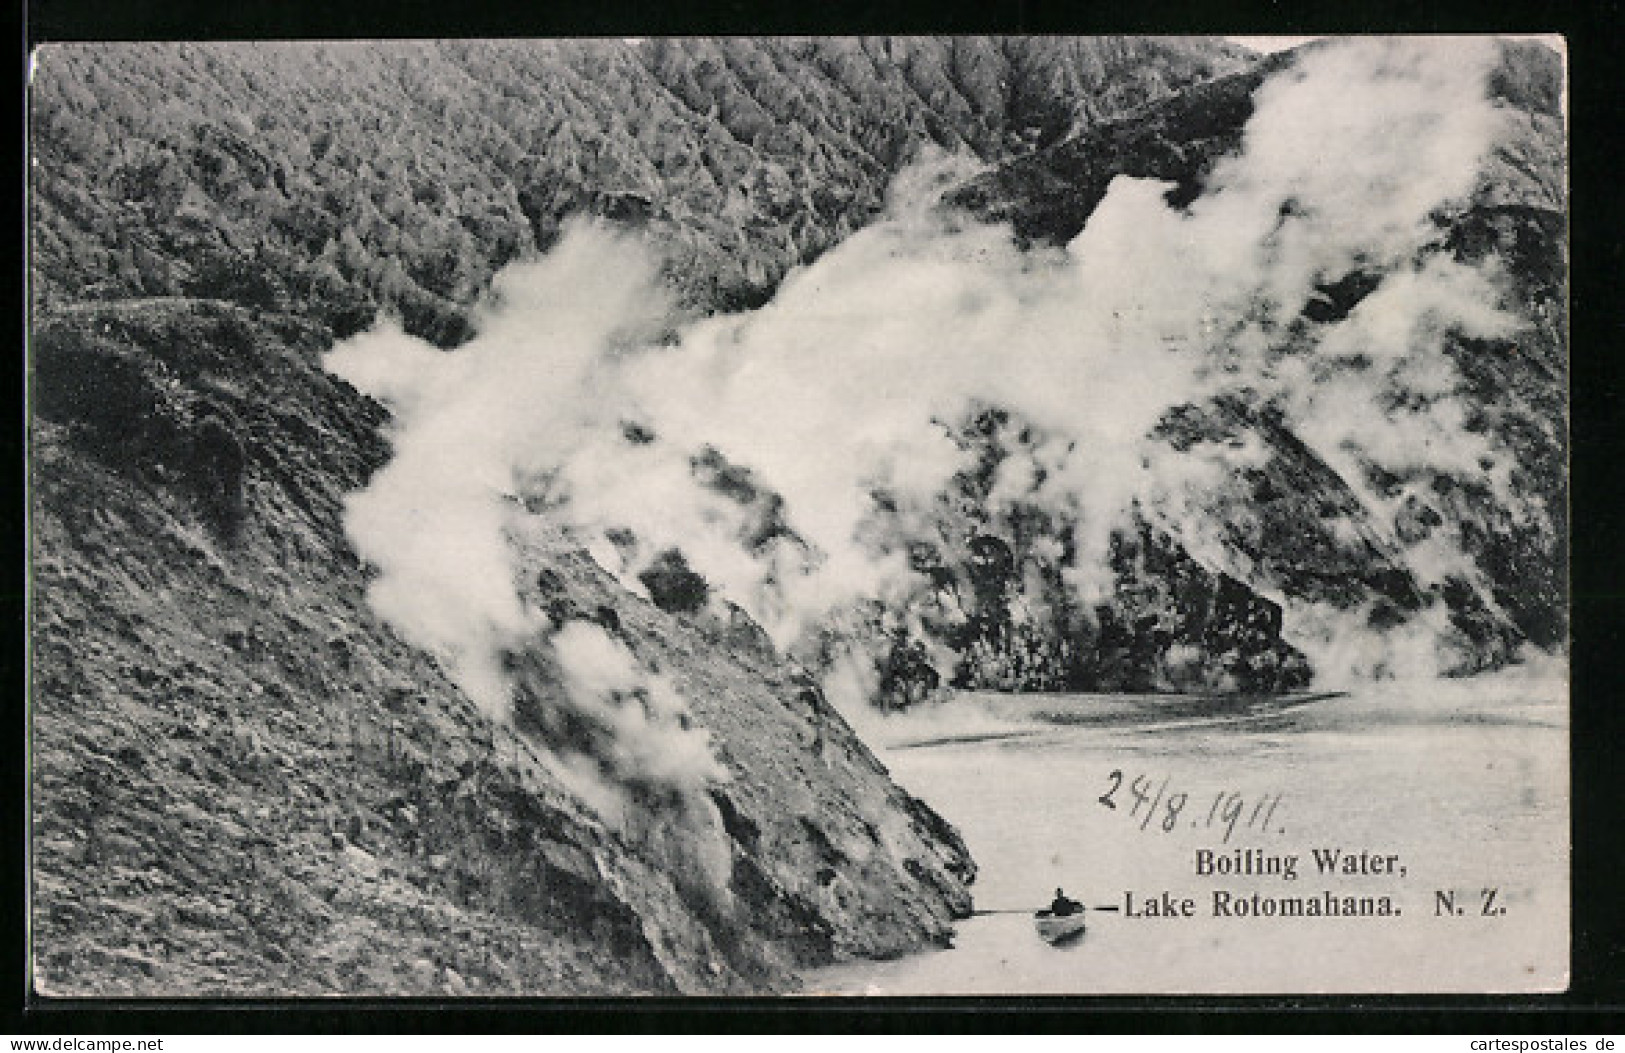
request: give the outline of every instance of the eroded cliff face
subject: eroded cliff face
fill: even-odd
[[[363,597],[368,576],[342,538],[340,502],[387,458],[380,407],[318,368],[324,335],[304,320],[207,301],[164,299],[89,306],[39,320],[34,336],[34,487],[33,898],[37,987],[57,995],[761,992],[793,988],[795,967],[859,955],[894,955],[943,938],[968,907],[973,867],[954,831],[896,786],[836,713],[770,650],[726,645],[720,626],[681,622],[619,588],[587,556],[539,525],[525,552],[534,598],[568,624],[597,624],[681,691],[721,766],[698,804],[658,793],[635,794],[617,810],[594,805],[534,726],[496,721],[475,709],[438,664],[383,625]],[[515,668],[545,660],[545,641],[512,656]]]

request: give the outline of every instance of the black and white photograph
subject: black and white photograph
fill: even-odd
[[[1068,36],[1034,34],[59,42],[32,51],[27,83],[28,982],[46,999],[513,998],[1544,994],[1571,986],[1568,93],[1562,35]]]

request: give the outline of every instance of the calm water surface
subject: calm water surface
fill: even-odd
[[[974,888],[978,910],[1024,910],[1046,904],[1057,885],[1090,907],[1088,932],[1069,948],[1052,948],[1038,939],[1026,914],[993,914],[961,922],[954,948],[890,962],[843,965],[809,975],[809,992],[846,994],[1448,992],[1562,989],[1567,982],[1569,848],[1567,690],[1563,680],[1525,674],[1472,680],[1382,684],[1299,704],[1247,703],[1217,713],[1177,701],[1100,696],[964,696],[933,709],[859,727],[898,780],[960,828],[981,870]],[[1385,918],[1215,918],[1213,893],[1303,898],[1329,889],[1339,896],[1388,896],[1400,914]],[[1297,854],[1297,877],[1197,874],[1198,850],[1235,860],[1238,848],[1255,860]],[[1404,875],[1320,875],[1311,856],[1315,848],[1397,857]],[[1194,901],[1195,918],[1129,917],[1125,893],[1137,907],[1165,892]],[[1437,894],[1454,892],[1455,914]],[[1486,917],[1484,889],[1496,890]]]

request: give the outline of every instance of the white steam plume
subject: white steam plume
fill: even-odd
[[[690,793],[729,779],[728,773],[712,756],[708,731],[691,725],[687,705],[669,681],[642,668],[628,648],[595,623],[570,620],[550,638],[568,692],[579,712],[609,734],[608,748],[596,752],[613,784],[639,783]]]
[[[1204,194],[1183,211],[1167,205],[1165,183],[1118,178],[1081,231],[1063,250],[1021,251],[1005,228],[974,224],[930,208],[942,186],[967,174],[964,162],[939,157],[902,177],[886,217],[789,278],[761,310],[680,326],[675,343],[652,337],[667,316],[648,253],[596,226],[577,225],[545,260],[505,270],[468,346],[444,355],[389,328],[344,344],[330,367],[389,402],[396,415],[396,458],[350,506],[348,525],[359,551],[381,570],[372,601],[411,637],[446,656],[466,689],[499,711],[505,688],[494,657],[533,626],[515,595],[508,531],[522,508],[504,494],[539,496],[626,580],[662,548],[679,547],[693,567],[785,641],[833,608],[863,596],[899,601],[919,587],[897,541],[928,534],[931,506],[966,459],[945,428],[977,404],[1003,407],[1034,427],[1044,442],[998,478],[999,498],[1019,496],[1077,522],[1075,587],[1087,603],[1108,588],[1107,543],[1135,504],[1200,516],[1202,490],[1260,456],[1257,446],[1205,450],[1196,466],[1165,455],[1146,435],[1168,409],[1230,391],[1276,403],[1296,431],[1379,513],[1391,500],[1368,490],[1363,463],[1474,471],[1496,452],[1464,431],[1446,335],[1505,336],[1517,323],[1498,308],[1494,273],[1454,262],[1438,250],[1437,211],[1467,196],[1502,121],[1484,89],[1493,49],[1487,41],[1371,38],[1319,49],[1262,87],[1239,154],[1216,165]],[[782,539],[745,551],[746,510],[694,481],[689,459],[710,447],[785,499],[784,518],[813,551]],[[1313,325],[1300,317],[1319,286],[1358,270],[1378,287],[1345,320]],[[1213,563],[1233,559],[1199,523],[1167,523]],[[875,490],[896,504],[887,527],[877,526]],[[655,438],[631,444],[621,432],[632,420]],[[1396,385],[1424,396],[1395,407]]]
[[[699,896],[711,909],[730,910],[732,900],[728,888],[732,865],[731,842],[708,788],[730,781],[731,775],[714,757],[708,731],[694,725],[686,702],[668,679],[645,668],[626,645],[595,623],[571,619],[550,635],[548,642],[553,668],[567,696],[573,730],[548,746],[558,761],[555,772],[610,828],[640,844],[665,865],[680,891]]]
[[[612,358],[622,341],[645,337],[666,311],[648,254],[627,241],[584,226],[567,235],[545,259],[511,266],[498,275],[476,318],[480,338],[455,353],[445,353],[402,332],[393,322],[337,346],[325,360],[328,369],[385,402],[393,414],[393,458],[365,488],[347,499],[346,527],[359,552],[380,571],[368,599],[385,618],[444,660],[467,693],[493,714],[505,711],[509,691],[499,663],[501,653],[538,627],[519,601],[510,531],[522,510],[513,497],[535,477],[582,456],[614,422],[613,401],[594,393],[612,381]]]

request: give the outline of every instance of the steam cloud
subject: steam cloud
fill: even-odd
[[[667,679],[646,672],[627,648],[599,626],[585,621],[570,621],[550,639],[568,692],[585,716],[609,734],[610,748],[598,751],[614,783],[645,782],[656,788],[697,789],[708,783],[728,781],[728,772],[711,756],[708,733],[688,723],[687,705]]]
[[[1086,603],[1108,587],[1107,544],[1136,504],[1157,514],[1198,559],[1270,591],[1218,538],[1205,495],[1264,454],[1257,443],[1209,444],[1178,457],[1146,436],[1168,409],[1234,391],[1276,403],[1292,428],[1388,523],[1397,501],[1367,488],[1365,465],[1482,471],[1508,499],[1505,456],[1465,428],[1446,336],[1502,337],[1521,324],[1501,308],[1494,269],[1465,266],[1439,251],[1435,211],[1468,195],[1503,118],[1484,93],[1493,51],[1489,42],[1370,38],[1315,50],[1262,87],[1240,153],[1217,164],[1204,194],[1183,211],[1166,203],[1167,184],[1119,177],[1082,230],[1063,250],[1022,251],[1004,228],[969,222],[930,206],[974,168],[962,159],[932,157],[899,177],[886,216],[785,281],[772,302],[756,311],[678,324],[660,288],[652,252],[599,224],[575,223],[545,260],[511,266],[498,277],[468,345],[444,354],[388,325],[337,347],[327,365],[393,409],[395,458],[348,506],[347,526],[360,552],[381,570],[370,598],[382,615],[447,660],[462,687],[495,714],[509,699],[500,656],[539,627],[518,597],[511,534],[538,501],[634,590],[639,569],[670,547],[784,643],[852,599],[878,597],[900,607],[922,587],[898,541],[928,534],[931,509],[967,457],[945,427],[976,405],[1005,407],[1030,426],[1036,441],[1008,450],[992,499],[1035,502],[1077,523],[1075,588]],[[694,457],[715,450],[782,499],[787,530],[762,540],[750,509],[695,481]],[[1331,652],[1348,615],[1288,605],[1287,623],[1319,663],[1358,667],[1369,657]],[[1318,286],[1357,271],[1380,284],[1346,319],[1311,326],[1300,319]],[[1424,582],[1445,572],[1474,573],[1445,536],[1406,549]],[[605,647],[566,627],[561,654]],[[584,707],[602,686],[580,671],[569,673]]]

